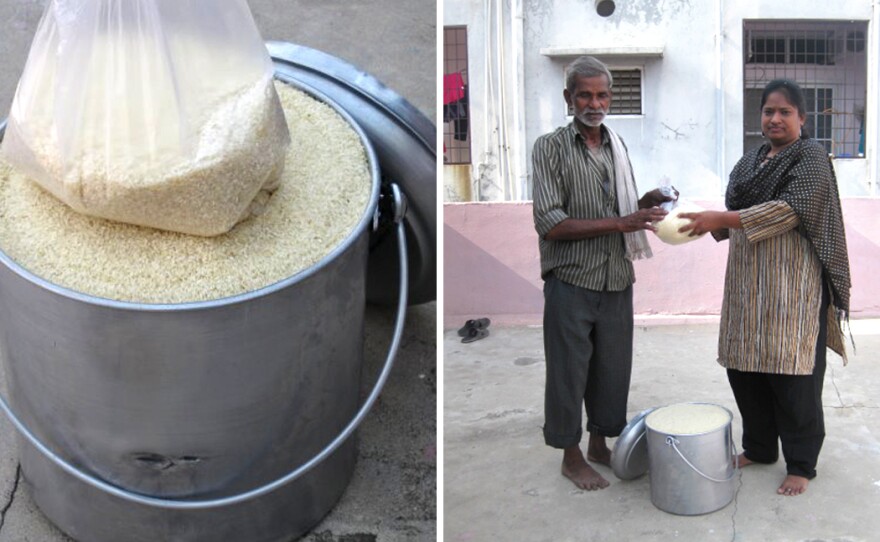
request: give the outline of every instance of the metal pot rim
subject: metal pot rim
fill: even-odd
[[[436,238],[437,214],[436,128],[433,122],[404,98],[372,75],[338,57],[301,45],[279,41],[266,41],[266,47],[275,64],[277,74],[288,76],[329,94],[358,121],[376,148],[381,173],[383,191],[379,201],[384,201],[385,181],[397,183],[407,199],[406,227],[410,278],[409,299],[412,305],[436,300]],[[397,254],[393,237],[386,227],[371,232],[366,291],[368,303],[395,305]]]
[[[144,312],[164,312],[198,310],[208,309],[245,302],[268,295],[302,281],[317,273],[343,253],[374,223],[374,216],[377,211],[380,187],[380,177],[378,159],[373,146],[362,128],[349,113],[324,93],[311,86],[276,72],[276,78],[306,93],[329,106],[346,121],[357,134],[365,150],[369,164],[372,185],[368,205],[356,226],[343,241],[313,265],[279,281],[248,292],[210,300],[178,303],[149,303],[115,300],[91,295],[58,285],[40,277],[17,263],[0,248],[0,262],[21,277],[55,294],[93,305],[122,310],[128,310]],[[7,119],[0,119],[0,142],[5,131]]]
[[[730,410],[723,406],[715,403],[711,403],[703,401],[687,401],[689,402],[674,403],[653,408],[652,411],[645,415],[644,427],[646,431],[651,431],[659,434],[670,435],[674,435],[678,438],[698,437],[714,433],[730,425],[733,421],[733,414]],[[718,427],[698,433],[690,433],[684,434],[670,433],[653,428],[648,423],[648,415],[659,409],[677,405],[706,405],[716,407],[724,411],[728,416],[728,421],[724,424]]]

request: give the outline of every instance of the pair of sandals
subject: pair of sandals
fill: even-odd
[[[489,331],[488,327],[490,323],[489,318],[479,318],[477,319],[467,320],[464,326],[458,330],[458,335],[462,338],[461,343],[469,343],[483,338],[489,335]]]

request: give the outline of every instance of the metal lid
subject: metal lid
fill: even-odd
[[[417,304],[436,300],[436,126],[407,101],[372,76],[338,58],[314,49],[285,42],[268,41],[267,48],[280,78],[291,78],[326,95],[351,115],[366,134],[375,149],[383,182],[394,182],[400,186],[408,201],[406,224],[409,269],[410,275],[409,304]],[[395,238],[387,229],[382,228],[371,234],[367,281],[367,300],[374,303],[391,304],[396,302],[399,279],[399,263]]]
[[[648,456],[645,419],[655,408],[649,408],[641,412],[631,419],[622,432],[616,442],[612,452],[611,465],[615,475],[622,480],[630,480],[642,476],[648,469]]]

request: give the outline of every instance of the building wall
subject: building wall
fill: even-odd
[[[575,57],[559,53],[565,48],[588,50],[629,47],[662,48],[662,57],[639,55],[601,57],[614,66],[644,68],[644,115],[608,118],[608,124],[625,137],[641,193],[667,178],[687,197],[708,208],[721,209],[728,174],[743,153],[743,19],[868,21],[866,159],[835,159],[846,224],[854,283],[852,317],[880,317],[880,283],[869,271],[880,263],[880,203],[877,168],[880,95],[880,4],[875,0],[803,0],[799,2],[714,0],[618,0],[616,13],[606,19],[597,15],[592,0],[445,0],[443,24],[468,25],[474,164],[444,177],[448,188],[469,173],[473,190],[470,200],[487,203],[446,204],[444,216],[444,315],[449,328],[475,316],[490,316],[501,322],[539,323],[543,303],[536,238],[531,213],[530,149],[538,136],[570,121],[562,95],[564,66]],[[705,237],[690,244],[671,248],[654,239],[655,258],[636,263],[635,311],[644,319],[718,317],[727,246]],[[522,99],[520,132],[522,154],[502,168],[498,158],[512,150],[500,147],[496,137],[499,126],[515,129],[509,117],[497,115],[499,99]],[[504,55],[498,54],[497,43],[505,43]],[[509,88],[517,80],[522,80],[522,89]],[[468,201],[459,195],[446,201]]]
[[[444,211],[444,325],[448,328],[459,326],[467,319],[489,315],[498,324],[540,324],[543,301],[537,234],[533,228],[531,203],[527,202],[446,204]],[[728,244],[706,236],[687,244],[674,246],[666,245],[649,233],[649,239],[655,255],[652,259],[635,261],[634,311],[644,321],[676,321],[717,316],[720,312]],[[843,203],[852,278],[851,308],[852,318],[880,318],[880,285],[875,270],[880,267],[880,201],[870,198],[846,198]],[[722,209],[720,202],[715,200],[695,201],[706,208]]]
[[[878,4],[869,0],[851,0],[829,3],[824,0],[804,0],[800,2],[757,1],[619,0],[614,15],[604,19],[596,13],[592,0],[447,0],[444,4],[444,24],[466,24],[469,34],[473,162],[470,169],[474,201],[528,200],[531,196],[530,151],[536,137],[570,121],[562,95],[564,66],[575,56],[553,54],[561,48],[662,47],[662,57],[628,56],[599,56],[612,65],[644,68],[644,115],[608,118],[608,124],[621,134],[629,147],[640,188],[648,189],[667,176],[687,197],[711,199],[723,195],[728,173],[743,152],[743,73],[742,58],[743,19],[865,20],[869,21],[868,52],[868,155],[865,159],[837,160],[841,193],[846,196],[877,195],[878,98]],[[498,141],[499,129],[507,131],[509,145]],[[522,128],[515,127],[516,109],[521,108]]]
[[[720,194],[719,178],[715,172],[718,150],[715,107],[716,96],[714,30],[711,2],[672,1],[668,2],[617,2],[617,11],[607,19],[599,16],[589,1],[559,0],[551,12],[542,8],[549,2],[529,1],[533,17],[527,18],[526,43],[527,99],[537,106],[528,108],[527,138],[529,149],[540,135],[569,122],[562,93],[564,68],[575,56],[548,56],[540,54],[540,50],[550,48],[663,47],[663,58],[625,57],[621,58],[601,57],[612,66],[644,68],[643,115],[630,117],[609,117],[608,124],[622,136],[631,152],[631,158],[642,189],[655,186],[662,177],[669,177],[675,186],[690,197],[710,197]]]

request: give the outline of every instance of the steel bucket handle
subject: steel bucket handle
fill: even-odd
[[[405,196],[396,184],[390,183],[393,211],[393,221],[396,225],[400,271],[399,296],[394,331],[384,365],[371,392],[360,409],[348,424],[323,450],[291,472],[261,486],[232,496],[205,500],[181,500],[152,497],[128,491],[86,473],[59,456],[35,436],[14,413],[4,397],[0,393],[0,407],[18,431],[39,451],[56,465],[79,480],[98,490],[128,501],[157,508],[180,510],[193,510],[214,508],[241,503],[267,494],[301,477],[324,460],[349,438],[366,416],[379,396],[390,373],[400,345],[407,306],[408,276],[405,218],[407,207]],[[0,124],[1,131],[5,122]]]
[[[666,436],[666,442],[667,446],[671,446],[677,453],[682,460],[695,472],[702,477],[710,481],[718,483],[725,483],[730,481],[735,477],[739,467],[737,463],[731,476],[725,479],[718,479],[708,476],[691,463],[682,453],[679,449],[677,445],[679,441],[673,436]],[[731,436],[729,440],[731,454],[733,458],[737,457],[737,451],[736,446]]]

